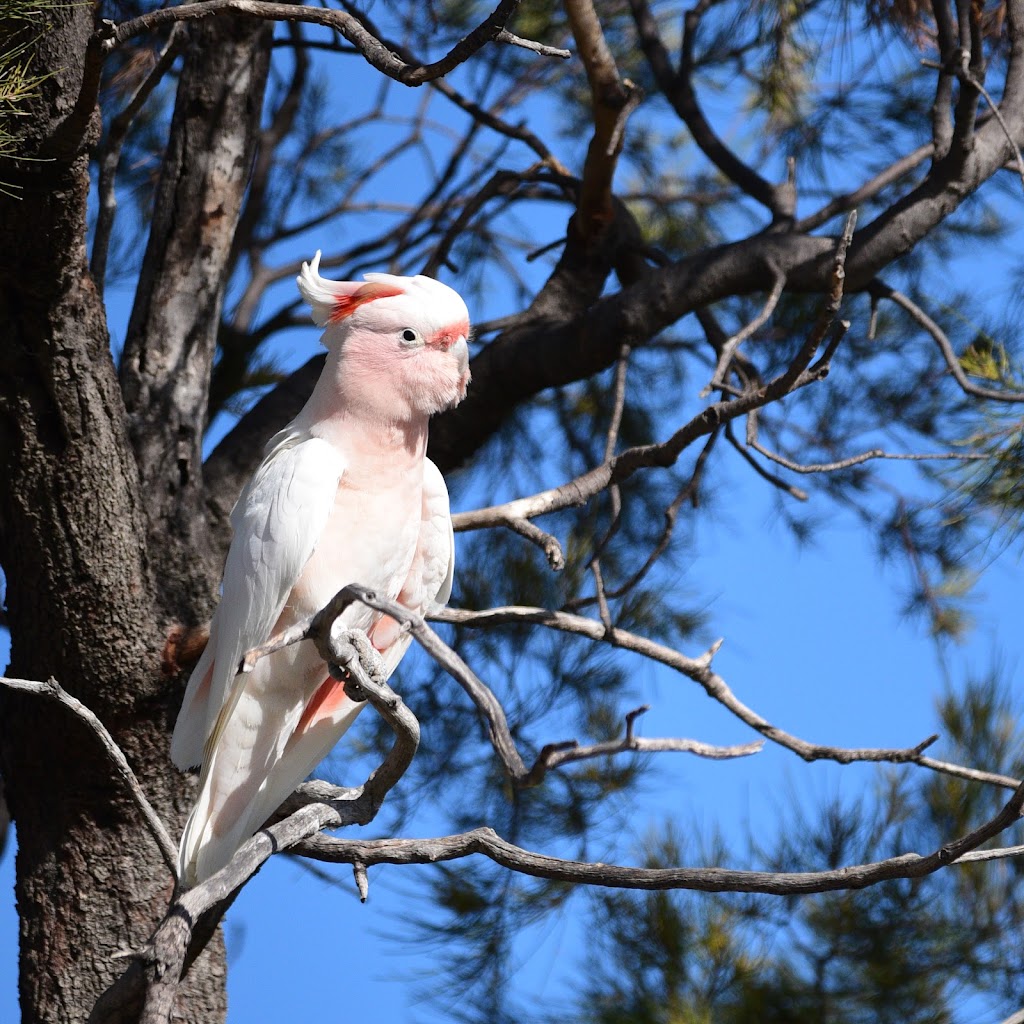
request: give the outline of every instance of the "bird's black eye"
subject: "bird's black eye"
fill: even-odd
[[[422,344],[423,340],[419,332],[411,328],[405,328],[401,333],[400,337],[403,344],[411,346]]]

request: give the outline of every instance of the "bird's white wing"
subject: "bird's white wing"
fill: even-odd
[[[291,590],[313,552],[327,524],[345,466],[339,451],[327,442],[290,427],[271,439],[263,462],[239,498],[231,516],[234,534],[225,566],[221,600],[213,619],[208,650],[192,674],[172,742],[172,758],[181,769],[199,763],[204,753],[214,747],[245,683],[236,671],[244,653],[268,639],[281,614]]]

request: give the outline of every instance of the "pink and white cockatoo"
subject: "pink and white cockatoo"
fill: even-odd
[[[333,747],[363,706],[349,699],[309,640],[261,659],[249,674],[237,673],[243,654],[295,622],[320,610],[346,583],[362,583],[420,613],[449,600],[453,576],[453,538],[447,490],[440,472],[425,455],[429,415],[460,402],[469,383],[467,308],[456,291],[430,278],[367,274],[364,282],[332,282],[319,277],[319,251],[296,279],[328,351],[325,367],[308,402],[295,419],[269,441],[264,459],[232,510],[233,538],[224,569],[221,599],[211,623],[209,642],[190,679],[172,740],[171,757],[181,770],[202,763],[199,794],[182,836],[179,857],[180,878],[193,885],[219,870]],[[357,603],[346,610],[340,623],[347,629],[365,631],[390,676],[410,642],[393,619]]]

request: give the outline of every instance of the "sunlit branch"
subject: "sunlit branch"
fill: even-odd
[[[790,750],[806,761],[830,760],[845,764],[861,761],[899,763],[916,762],[925,749],[939,738],[934,734],[911,748],[844,748],[807,742],[772,724],[738,699],[723,678],[710,668],[721,642],[717,643],[701,656],[693,658],[657,642],[616,627],[609,631],[600,621],[550,609],[512,606],[477,611],[450,609],[439,610],[431,615],[433,620],[473,627],[485,627],[509,624],[534,624],[604,642],[666,665],[702,686],[707,694],[750,727],[773,742]]]
[[[540,785],[549,770],[571,763],[601,757],[607,757],[626,752],[647,753],[680,752],[716,760],[733,759],[759,753],[763,747],[763,741],[723,747],[683,738],[645,738],[635,736],[634,729],[636,718],[650,709],[646,704],[625,715],[625,735],[622,739],[582,746],[575,740],[548,744],[543,747],[530,771],[519,785],[524,788]]]
[[[532,40],[526,39],[510,32],[503,28],[496,37],[496,41],[523,48],[543,56],[556,57],[563,59],[569,59],[572,55],[571,51],[565,48],[555,47]]]
[[[658,890],[682,889],[710,892],[746,892],[788,896],[833,891],[859,889],[897,878],[920,878],[946,867],[1017,822],[1024,799],[1024,784],[992,819],[960,838],[948,842],[926,855],[908,853],[878,861],[823,871],[797,872],[770,872],[708,867],[639,868],[565,860],[528,851],[505,841],[488,827],[461,834],[434,839],[357,841],[317,836],[302,845],[302,853],[326,861],[361,864],[364,868],[376,864],[430,864],[480,854],[509,869],[527,875],[564,882],[625,889]]]

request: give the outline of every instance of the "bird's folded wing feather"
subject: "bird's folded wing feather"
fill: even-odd
[[[194,733],[198,727],[206,738],[204,760],[214,748],[244,686],[244,678],[236,673],[245,652],[267,641],[304,566],[314,552],[332,511],[340,479],[345,469],[343,458],[332,444],[294,429],[279,432],[269,443],[267,456],[241,495],[231,515],[234,533],[224,571],[223,592],[211,632],[215,651],[206,699],[195,702],[194,710],[187,704],[175,732]],[[204,666],[200,662],[188,689],[192,690],[196,675]]]

